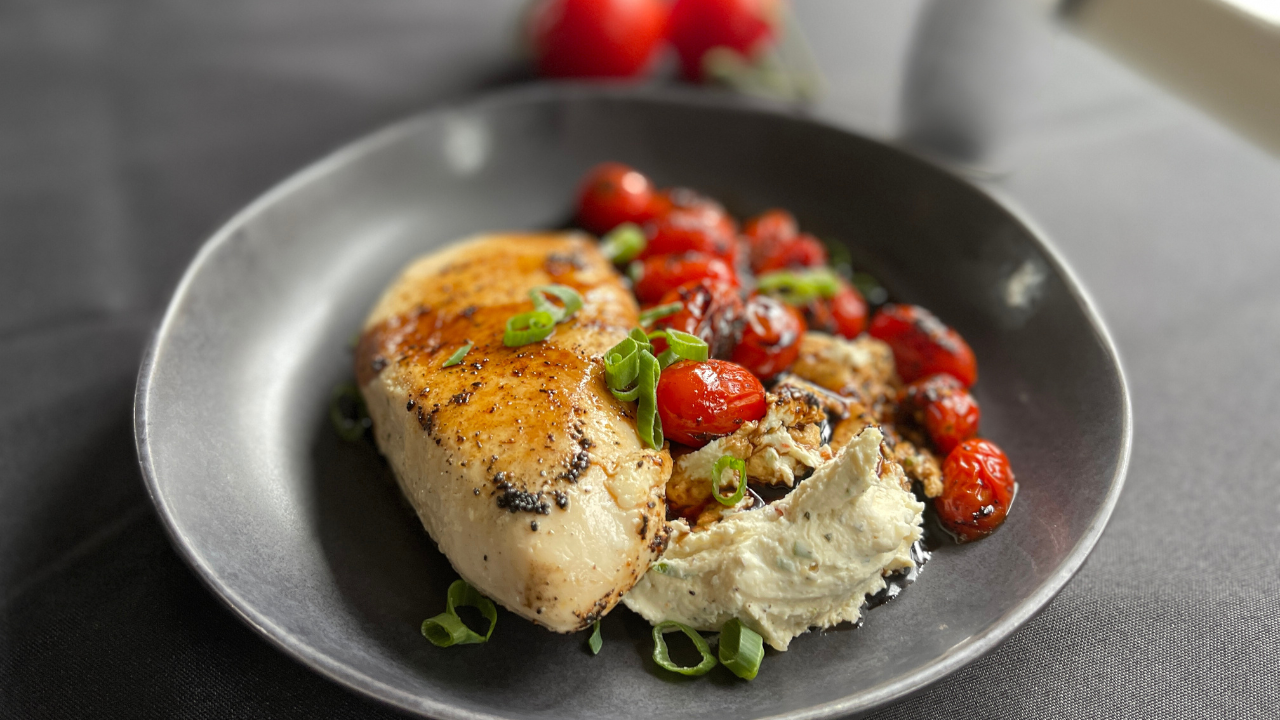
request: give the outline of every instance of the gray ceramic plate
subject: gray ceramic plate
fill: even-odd
[[[1121,488],[1131,438],[1128,399],[1115,352],[1090,302],[1045,240],[1006,204],[926,162],[876,142],[804,119],[685,94],[534,87],[424,114],[351,145],[284,182],[233,219],[205,245],[181,282],[143,367],[136,402],[136,439],[150,493],[181,554],[233,611],[288,654],[347,687],[412,712],[445,718],[515,717],[816,718],[859,712],[915,690],[980,656],[1043,607],[1077,570],[1101,532]],[[748,685],[721,668],[700,679],[674,678],[652,665],[647,624],[621,608],[606,619],[600,656],[584,651],[585,635],[557,636],[503,612],[490,644],[439,650],[419,636],[420,621],[441,611],[453,572],[397,495],[387,470],[371,446],[344,444],[330,430],[325,412],[331,387],[351,375],[348,342],[379,292],[408,260],[461,236],[481,231],[557,226],[569,217],[575,183],[586,168],[608,158],[634,164],[660,183],[692,186],[722,199],[741,216],[774,205],[791,208],[810,231],[849,243],[860,266],[878,275],[897,297],[931,307],[970,341],[980,361],[983,432],[1006,448],[1020,481],[1019,501],[1004,528],[984,542],[942,548],[900,598],[869,613],[864,626],[811,633],[767,657],[759,677]]]

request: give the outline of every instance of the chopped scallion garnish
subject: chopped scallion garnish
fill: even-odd
[[[583,298],[577,291],[565,285],[553,284],[533,288],[528,292],[536,310],[550,314],[556,323],[561,323],[583,307]],[[553,296],[560,300],[561,305],[557,305],[549,300],[548,295]]]
[[[422,623],[421,632],[429,641],[440,647],[448,647],[457,644],[475,644],[487,642],[490,638],[496,625],[497,615],[495,604],[463,580],[456,580],[450,586],[447,595],[447,608],[445,613],[426,620]],[[461,620],[455,610],[459,607],[474,607],[489,621],[488,630],[483,636],[468,628]]]
[[[359,441],[372,425],[363,396],[354,384],[346,383],[336,386],[332,392],[329,413],[331,422],[337,434],[344,440],[350,442]]]
[[[681,311],[684,306],[680,301],[666,304],[655,306],[640,313],[639,321],[642,326],[647,326],[658,320],[675,314]]]
[[[658,450],[663,444],[664,440],[661,427],[661,421],[656,409],[656,387],[662,368],[652,352],[653,348],[642,328],[634,328],[627,337],[604,354],[606,383],[615,397],[624,402],[637,401],[637,425],[641,439],[651,447]]]
[[[828,299],[835,296],[840,289],[840,281],[838,276],[827,267],[802,271],[785,270],[773,272],[760,276],[757,280],[757,286],[763,292],[776,295],[790,305],[804,305],[816,299],[823,298]]]
[[[469,351],[474,347],[473,343],[469,341],[456,350],[446,361],[441,368],[448,368],[460,364]]]
[[[660,367],[664,369],[677,360],[684,359],[699,361],[706,361],[709,356],[709,348],[707,343],[697,336],[674,329],[667,329],[648,334],[650,341],[657,338],[662,338],[666,340],[669,348],[658,357]]]
[[[763,641],[762,636],[744,625],[737,618],[733,618],[723,626],[719,637],[718,654],[720,662],[742,679],[751,680],[757,676],[764,654]]]
[[[645,234],[640,227],[632,223],[622,223],[605,235],[602,239],[600,250],[611,263],[619,264],[631,261],[645,248],[647,241]]]
[[[543,340],[550,336],[554,331],[556,323],[554,317],[546,311],[536,311],[515,315],[507,321],[503,341],[504,345],[508,347],[516,347]]]
[[[711,480],[713,496],[721,504],[731,507],[736,505],[744,496],[747,483],[746,465],[744,461],[731,455],[724,455],[715,462]],[[723,472],[727,469],[733,469],[737,474],[737,486],[735,492],[727,497],[723,496],[720,489]]]
[[[594,629],[588,641],[588,645],[593,655],[598,654],[602,647],[603,643],[600,630],[600,621],[598,618],[594,624]]]
[[[652,634],[655,644],[653,654],[653,658],[656,664],[667,670],[689,676],[700,676],[711,670],[716,664],[716,657],[712,655],[709,645],[701,635],[690,627],[674,621],[665,621],[653,627]],[[692,642],[703,658],[697,665],[690,667],[681,666],[674,663],[670,658],[668,649],[663,636],[665,632],[676,629],[681,630]]]

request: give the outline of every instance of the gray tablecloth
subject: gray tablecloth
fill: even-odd
[[[202,239],[240,206],[300,166],[344,142],[423,107],[521,78],[511,60],[517,4],[491,1],[338,0],[11,0],[0,5],[0,598],[0,717],[387,717],[391,711],[333,685],[271,648],[220,606],[173,553],[145,497],[134,457],[130,413],[137,363],[169,293]],[[1007,174],[994,181],[1048,231],[1093,293],[1119,344],[1133,392],[1136,432],[1129,481],[1108,529],[1085,568],[1047,609],[993,653],[878,717],[1259,717],[1280,715],[1280,246],[1280,163],[1068,34],[1055,33],[1036,45],[1041,64],[1022,120],[1000,136],[995,161]],[[918,2],[828,0],[798,6],[831,87],[820,114],[873,135],[892,136],[900,125],[899,100]]]

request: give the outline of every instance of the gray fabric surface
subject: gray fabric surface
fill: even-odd
[[[202,239],[237,208],[315,156],[416,109],[520,77],[509,58],[518,3],[505,2],[234,0],[197,2],[126,0],[14,0],[0,5],[0,398],[0,717],[387,717],[392,712],[332,685],[271,648],[217,604],[173,553],[147,502],[134,460],[130,412],[137,362],[168,294]],[[1070,36],[1049,33],[1035,47],[1037,73],[1017,123],[1000,136],[992,163],[1006,174],[993,181],[1052,236],[1101,307],[1125,360],[1135,407],[1135,442],[1128,484],[1109,527],[1086,566],[1047,609],[990,655],[876,717],[1267,717],[1280,713],[1280,331],[1280,163]],[[918,2],[800,2],[799,12],[831,84],[821,115],[873,135],[891,136],[900,124],[899,100]]]

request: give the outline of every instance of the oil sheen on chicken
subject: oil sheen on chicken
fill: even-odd
[[[376,441],[425,528],[464,579],[509,610],[558,632],[578,631],[609,611],[646,571],[668,542],[663,489],[673,467],[667,451],[650,449],[639,440],[631,407],[613,398],[605,383],[601,356],[637,324],[638,308],[628,289],[588,237],[576,234],[515,234],[478,237],[417,260],[387,290],[367,320],[356,353],[356,375],[374,425]],[[581,293],[585,306],[544,341],[513,348],[503,346],[507,318],[533,309],[527,291],[551,283],[566,285]],[[443,367],[452,354],[469,341],[475,344],[459,365]]]

